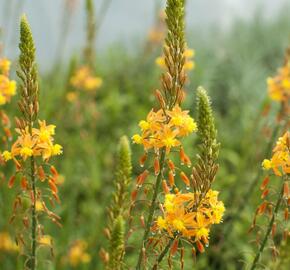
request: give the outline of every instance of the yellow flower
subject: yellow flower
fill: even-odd
[[[157,218],[157,224],[160,229],[166,229],[167,227],[166,221],[160,216]]]
[[[285,174],[289,174],[290,172],[290,154],[289,152],[290,132],[287,131],[283,136],[279,138],[273,150],[273,154],[271,158],[272,159],[265,159],[262,163],[263,168],[267,170],[268,170],[272,169],[276,176],[281,176],[283,172]]]
[[[262,167],[263,165],[264,169],[268,170],[272,168],[272,164],[270,160],[268,159],[264,159],[263,163],[262,161]]]
[[[78,97],[79,96],[75,93],[77,92],[71,91],[67,93],[66,98],[68,101],[72,103],[76,101]]]
[[[172,223],[173,226],[175,230],[181,232],[185,230],[186,229],[182,220],[178,219],[174,219]]]
[[[8,161],[12,159],[12,155],[11,152],[7,151],[5,151],[2,153],[2,157],[3,157],[5,161]]]
[[[58,144],[56,144],[53,146],[52,155],[60,155],[64,152],[62,150],[62,146]]]
[[[0,251],[15,252],[19,250],[19,248],[14,241],[13,242],[10,236],[7,232],[0,232]]]
[[[89,67],[85,66],[83,66],[78,69],[73,76],[70,81],[73,86],[77,88],[83,89],[89,91],[95,90],[99,88],[102,84],[103,82],[101,78],[92,76],[92,72]]]
[[[38,242],[40,245],[51,246],[52,246],[53,242],[52,237],[48,235],[44,235],[40,237],[39,236]]]
[[[136,134],[132,136],[132,139],[134,143],[138,144],[142,144],[143,140],[143,138],[138,134]]]
[[[69,262],[71,266],[76,267],[81,264],[86,264],[90,262],[91,261],[91,257],[86,251],[87,247],[87,243],[83,240],[79,240],[75,241],[69,251],[68,258]]]
[[[0,60],[0,70],[2,74],[7,75],[9,74],[11,63],[8,59],[4,58],[3,58],[1,59]]]
[[[145,120],[141,120],[139,123],[139,127],[144,131],[149,129],[150,128],[150,124],[146,121]]]

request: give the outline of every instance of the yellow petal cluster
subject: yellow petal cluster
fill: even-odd
[[[16,83],[14,80],[10,80],[9,78],[10,66],[11,64],[9,60],[4,58],[0,59],[0,105],[3,105],[10,101],[11,97],[15,95],[16,93]]]
[[[271,99],[275,101],[284,102],[288,101],[290,96],[290,60],[288,60],[284,66],[278,70],[278,72],[276,76],[275,77],[271,77],[267,79],[268,88],[268,92]]]
[[[273,150],[273,154],[271,159],[265,159],[262,164],[263,168],[267,170],[268,170],[272,169],[275,175],[280,176],[282,176],[282,174],[289,174],[290,172],[290,157],[289,153],[290,143],[290,133],[288,130],[283,136],[279,138],[274,149]]]
[[[195,55],[195,51],[193,49],[187,48],[186,50],[185,48],[184,55],[185,59],[184,68],[183,66],[184,70],[185,70],[189,71],[195,68],[195,62],[192,60]],[[160,67],[164,69],[166,68],[165,57],[164,55],[156,58],[155,63]]]
[[[157,150],[164,147],[166,148],[166,152],[169,153],[170,149],[177,146],[181,145],[179,138],[184,137],[188,135],[193,132],[197,131],[197,125],[193,118],[191,118],[188,114],[189,111],[184,111],[177,105],[171,110],[166,110],[165,112],[161,109],[156,112],[155,113],[152,109],[147,116],[146,120],[142,120],[138,123],[141,130],[141,134],[137,134],[133,135],[132,139],[134,143],[139,144],[143,144],[145,151],[151,148]]]
[[[160,232],[166,232],[171,237],[179,236],[187,239],[192,242],[202,241],[207,245],[211,225],[220,223],[225,209],[223,202],[218,200],[218,192],[210,189],[201,201],[199,205],[196,205],[195,197],[199,194],[187,192],[189,193],[166,194],[164,203],[163,204],[163,216],[158,216],[156,223],[157,227]]]
[[[0,251],[13,252],[15,252],[19,250],[19,248],[16,244],[11,238],[9,234],[6,232],[0,232]]]
[[[46,121],[39,121],[39,128],[32,128],[32,136],[28,129],[22,130],[16,129],[17,133],[19,134],[17,139],[11,148],[11,151],[4,151],[2,154],[3,159],[6,161],[19,157],[25,161],[28,157],[35,156],[42,156],[43,160],[49,160],[49,158],[53,156],[62,154],[62,146],[58,144],[54,144],[55,126],[53,125],[46,125]]]
[[[87,242],[83,240],[79,240],[75,241],[71,247],[70,247],[67,259],[68,259],[69,263],[72,267],[76,267],[80,265],[81,264],[86,264],[90,262],[91,261],[91,257],[86,251],[86,250],[88,246]]]
[[[88,91],[92,91],[97,89],[100,88],[103,82],[101,78],[100,77],[96,77],[92,75],[92,72],[90,68],[86,66],[82,66],[77,70],[73,76],[70,81],[72,86],[76,87],[74,88],[82,89]]]

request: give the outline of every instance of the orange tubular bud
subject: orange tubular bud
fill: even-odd
[[[184,162],[189,168],[191,166],[191,162],[190,158],[186,155],[184,157]]]
[[[140,217],[140,221],[142,228],[145,228],[145,222],[144,217],[142,214]]]
[[[58,177],[58,173],[55,167],[53,166],[51,166],[50,169],[51,172],[54,177],[57,178]]]
[[[27,190],[28,185],[28,181],[27,181],[26,177],[22,177],[21,182],[21,187],[23,190]]]
[[[283,186],[283,195],[286,199],[289,198],[289,189],[288,182],[285,182]]]
[[[49,183],[50,188],[52,192],[53,193],[57,193],[58,191],[57,187],[54,182],[50,179],[48,183]]]
[[[264,199],[269,193],[269,189],[265,189],[261,196],[261,199]]]
[[[144,167],[144,165],[147,159],[147,154],[145,154],[147,153],[143,154],[139,160],[139,165],[142,167]]]
[[[190,180],[189,179],[183,171],[182,173],[181,171],[180,176],[182,180],[186,185],[186,186],[190,186]]]
[[[175,166],[172,160],[168,160],[168,166],[173,173],[175,170]]]
[[[267,175],[267,177],[265,177],[260,187],[261,191],[262,189],[263,191],[268,184],[270,179]]]
[[[181,164],[184,164],[185,157],[185,153],[183,147],[180,148],[180,152],[179,155],[180,153],[180,158]]]
[[[40,181],[44,182],[43,181],[47,178],[46,177],[44,170],[42,166],[39,166],[38,169],[38,174]]]
[[[259,207],[257,211],[258,214],[263,214],[265,211],[268,204],[267,200],[266,202],[265,200]]]
[[[174,256],[177,251],[178,247],[179,241],[178,239],[175,239],[170,250],[170,256]]]
[[[170,187],[173,187],[175,184],[174,175],[172,171],[170,170],[168,174],[168,178]]]
[[[135,201],[138,193],[138,190],[136,189],[132,191],[131,194],[131,200],[134,201]]]
[[[158,157],[156,157],[154,161],[154,171],[155,175],[158,175],[160,171],[160,166]]]
[[[165,194],[168,194],[170,191],[168,186],[165,179],[164,181],[163,179],[162,183],[162,187]]]
[[[283,240],[286,241],[287,241],[287,239],[289,235],[288,231],[286,228],[283,232]]]
[[[149,174],[149,172],[150,171],[146,170],[138,176],[137,181],[137,185],[143,185],[144,182]]]
[[[8,187],[11,188],[13,187],[14,183],[16,178],[14,174],[13,176],[11,176],[8,182]]]
[[[289,211],[287,206],[284,211],[284,217],[285,221],[287,221],[289,217]]]
[[[203,253],[205,250],[203,244],[199,241],[197,241],[196,244],[197,248],[200,253]]]
[[[52,194],[55,200],[59,203],[60,203],[60,201],[59,197],[56,192],[52,192]]]

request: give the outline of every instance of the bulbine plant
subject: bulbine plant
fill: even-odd
[[[149,207],[147,215],[143,214],[140,217],[141,224],[144,229],[136,265],[136,269],[141,269],[145,266],[151,265],[152,269],[157,269],[163,258],[169,254],[169,266],[172,267],[172,258],[175,253],[180,252],[180,268],[184,268],[184,246],[189,244],[194,251],[196,246],[199,252],[204,252],[204,248],[209,242],[209,233],[211,225],[221,222],[224,209],[223,203],[218,200],[218,192],[211,189],[211,185],[216,175],[218,169],[217,160],[219,145],[216,140],[216,132],[209,99],[206,93],[201,87],[198,91],[198,123],[189,115],[189,111],[183,110],[181,106],[185,96],[184,88],[187,78],[186,70],[188,70],[185,38],[184,37],[184,0],[168,0],[166,9],[168,33],[165,40],[164,53],[165,70],[162,76],[162,89],[155,92],[159,107],[150,111],[145,120],[138,122],[142,134],[135,134],[132,138],[134,143],[143,146],[145,152],[140,159],[140,166],[145,169],[137,178],[136,187],[131,194],[132,203],[130,211],[131,218],[129,234],[134,233],[133,222],[136,209],[143,212],[138,205],[142,202],[149,202]],[[182,139],[198,131],[200,142],[200,152],[194,167],[182,144]],[[176,155],[179,155],[180,167],[175,164]],[[187,171],[191,169],[190,177]],[[154,180],[150,181],[152,175],[154,176]]]
[[[54,206],[55,202],[60,202],[57,185],[58,173],[56,169],[50,162],[52,157],[62,154],[62,146],[54,142],[55,129],[55,125],[47,125],[45,120],[40,121],[38,117],[39,111],[39,89],[36,62],[35,61],[35,47],[30,27],[26,17],[22,15],[20,26],[20,44],[19,69],[17,74],[21,82],[19,88],[21,97],[18,103],[22,117],[16,119],[16,130],[17,138],[9,151],[4,151],[2,156],[6,162],[10,160],[14,162],[15,166],[15,173],[10,179],[8,183],[9,188],[16,187],[17,193],[13,206],[13,213],[10,222],[16,225],[17,221],[21,222],[24,226],[16,235],[17,244],[21,246],[21,251],[26,258],[25,263],[25,269],[37,270],[37,252],[40,247],[44,245],[51,247],[52,241],[50,237],[44,234],[44,228],[40,221],[41,216],[45,215],[58,225],[60,225],[60,217],[51,211],[49,205]]]
[[[265,170],[269,171],[269,175],[265,177],[260,187],[262,193],[261,197],[263,201],[257,209],[251,229],[255,229],[257,216],[262,215],[266,215],[269,219],[269,221],[265,231],[264,236],[261,241],[258,241],[258,250],[255,256],[250,269],[253,270],[258,266],[260,258],[270,239],[271,241],[270,246],[273,254],[275,257],[279,253],[275,239],[278,230],[282,230],[283,239],[287,242],[288,234],[288,223],[290,199],[289,186],[290,160],[290,134],[288,130],[283,136],[279,138],[274,148],[272,157],[263,161],[262,165]],[[278,192],[272,187],[270,181],[274,178],[279,181],[278,186],[279,190]]]

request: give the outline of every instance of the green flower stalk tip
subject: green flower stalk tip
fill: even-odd
[[[123,269],[123,265],[124,247],[124,241],[125,227],[124,220],[122,216],[118,216],[115,220],[113,224],[111,241],[110,242],[109,257],[110,255],[109,268],[111,270],[119,270]]]
[[[217,141],[217,131],[215,127],[214,119],[211,106],[211,102],[209,97],[206,91],[202,86],[197,89],[197,100],[198,116],[197,120],[198,124],[198,132],[202,145],[202,156],[208,160],[212,159],[216,160],[218,156],[220,144]]]

